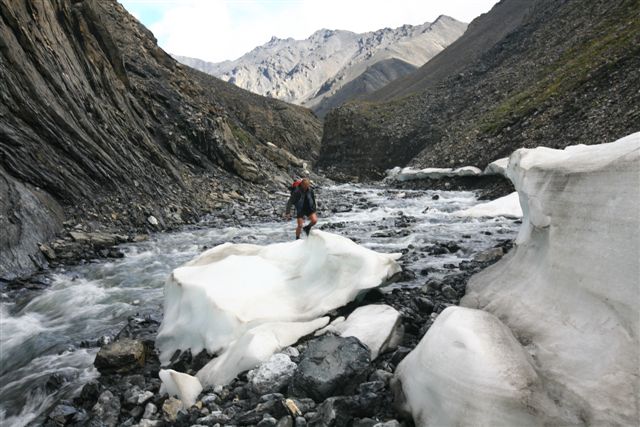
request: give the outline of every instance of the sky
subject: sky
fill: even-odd
[[[442,13],[464,22],[469,22],[479,15],[489,10],[498,0],[118,0],[125,8],[154,33],[160,46],[169,53],[197,58],[212,62],[236,59],[254,48],[267,42],[274,36],[281,38],[305,39],[319,29],[338,29],[359,32],[371,31],[387,27],[394,28],[406,24],[414,25],[433,21]]]

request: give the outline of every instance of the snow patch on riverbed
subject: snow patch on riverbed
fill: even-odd
[[[351,301],[363,290],[378,286],[400,270],[397,260],[401,254],[381,254],[365,248],[346,238],[314,229],[306,239],[263,246],[248,244],[223,244],[209,250],[185,265],[174,270],[165,287],[165,307],[164,317],[157,339],[161,362],[167,363],[175,351],[190,349],[193,355],[205,349],[214,354],[230,350],[229,354],[223,353],[199,374],[202,384],[223,383],[231,379],[220,374],[223,370],[215,365],[224,360],[235,358],[236,353],[246,351],[256,356],[257,362],[264,360],[280,348],[293,343],[300,337],[326,325],[328,319],[318,319],[322,315]],[[293,322],[306,322],[297,327]],[[292,331],[296,331],[295,338],[290,336]],[[263,346],[269,350],[257,348]]]
[[[489,202],[479,204],[470,208],[455,212],[454,215],[460,216],[477,217],[494,217],[501,216],[513,218],[521,218],[523,214],[518,194],[516,191],[508,195]]]

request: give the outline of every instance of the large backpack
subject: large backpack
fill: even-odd
[[[291,184],[290,188],[290,192],[292,193],[299,187],[303,180],[304,179],[297,179]]]

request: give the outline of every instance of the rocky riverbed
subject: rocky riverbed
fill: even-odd
[[[306,337],[255,372],[244,372],[228,386],[204,389],[194,406],[184,410],[176,399],[160,394],[159,364],[153,340],[162,317],[162,286],[170,271],[207,248],[227,241],[265,244],[292,239],[294,225],[277,219],[288,194],[275,193],[251,200],[245,194],[196,226],[173,233],[151,234],[147,240],[122,243],[113,250],[120,254],[118,259],[82,262],[75,266],[63,266],[20,286],[4,286],[2,295],[3,361],[0,418],[11,425],[43,423],[50,425],[162,425],[170,423],[181,425],[368,425],[410,423],[393,407],[393,393],[389,381],[396,366],[415,346],[440,312],[463,297],[468,276],[499,259],[510,247],[519,221],[505,218],[465,219],[451,213],[477,204],[477,195],[471,192],[409,190],[349,185],[317,189],[321,212],[319,228],[349,237],[362,245],[381,252],[402,252],[403,271],[391,283],[367,293],[363,298],[329,314],[333,318],[347,315],[362,304],[388,304],[400,312],[404,333],[398,346],[370,361],[366,351],[358,352],[359,342],[334,336]],[[182,354],[175,357],[170,368],[193,374],[213,357],[205,352],[198,355]],[[336,363],[311,369],[309,362],[342,349],[347,351],[349,363]],[[331,377],[335,387],[319,390],[314,375],[324,379]]]

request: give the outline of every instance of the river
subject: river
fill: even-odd
[[[18,426],[41,422],[45,414],[61,399],[68,399],[79,392],[84,384],[99,375],[92,365],[100,340],[104,341],[115,335],[132,315],[152,315],[161,319],[164,281],[170,271],[209,247],[226,242],[268,244],[293,239],[294,222],[272,221],[262,223],[247,221],[240,225],[190,227],[178,232],[154,234],[145,242],[123,245],[124,258],[112,261],[99,261],[53,270],[37,279],[46,285],[22,290],[3,289],[0,298],[0,424]],[[422,286],[426,272],[433,278],[456,272],[456,265],[476,253],[515,237],[519,221],[505,218],[461,218],[451,213],[478,203],[474,192],[416,191],[349,185],[342,185],[317,190],[320,205],[319,228],[346,236],[371,249],[383,252],[404,252],[403,267],[417,274],[414,279],[390,286]],[[461,248],[454,253],[427,256],[425,248],[436,242],[454,242]]]

